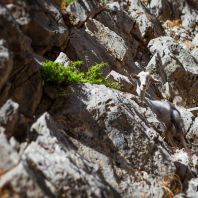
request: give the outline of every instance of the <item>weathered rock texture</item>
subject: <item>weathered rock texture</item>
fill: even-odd
[[[197,111],[190,112],[187,108],[194,109],[198,106],[198,2],[193,0],[77,0],[68,5],[63,0],[38,0],[34,1],[22,0],[2,0],[0,4],[0,157],[0,197],[99,197],[131,197],[135,198],[146,197],[160,198],[165,197],[180,197],[185,196],[195,198],[198,193],[198,126]],[[162,83],[157,85],[152,84],[148,90],[147,96],[160,100],[166,99],[176,104],[184,123],[185,136],[192,151],[191,157],[182,149],[181,143],[176,140],[177,150],[171,147],[165,138],[166,128],[156,117],[152,110],[135,95],[135,83],[130,77],[131,72],[136,73],[143,70],[147,70]],[[72,85],[64,88],[61,94],[57,91],[60,87],[45,86],[42,79],[40,69],[46,58],[60,63],[67,67],[72,61],[81,60],[85,63],[81,70],[85,71],[96,63],[104,62],[109,64],[104,71],[104,77],[120,83],[122,91],[116,90],[103,85],[87,84]]]

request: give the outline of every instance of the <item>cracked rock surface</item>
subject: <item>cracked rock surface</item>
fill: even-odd
[[[11,197],[15,198],[24,197],[80,197],[113,197],[135,198],[146,197],[158,198],[171,197],[198,197],[198,90],[198,0],[77,0],[70,3],[60,0],[37,0],[33,1],[23,0],[1,0],[0,5],[0,158],[0,197]],[[159,100],[168,100],[176,105],[184,122],[185,137],[192,152],[190,156],[184,151],[180,142],[174,138],[177,148],[172,148],[165,137],[166,127],[157,117],[147,105],[140,100],[135,91],[135,80],[130,78],[131,73],[137,73],[144,70],[149,71],[156,79],[160,80],[161,84],[151,84],[147,92],[148,97]],[[47,85],[42,78],[41,69],[46,60],[54,61],[67,67],[76,60],[82,60],[85,64],[80,68],[83,72],[97,63],[108,63],[103,73],[105,78],[118,82],[122,88],[118,90],[101,85],[86,83],[62,87]],[[59,93],[60,87],[63,91]]]

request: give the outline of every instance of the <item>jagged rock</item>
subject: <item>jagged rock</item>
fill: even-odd
[[[3,28],[0,33],[0,37],[6,41],[7,48],[9,49],[9,53],[13,55],[13,67],[11,73],[9,70],[7,75],[10,73],[9,79],[7,79],[7,84],[12,81],[11,86],[7,86],[10,98],[17,102],[20,106],[20,111],[27,116],[31,116],[35,111],[40,101],[42,89],[41,78],[39,68],[37,68],[33,62],[32,57],[32,50],[30,46],[30,41],[20,30],[18,25],[14,19],[9,11],[4,7],[0,4],[0,26],[6,24],[6,28]]]
[[[108,51],[117,59],[121,61],[123,61],[126,55],[128,49],[123,38],[118,35],[107,27],[106,27],[98,21],[94,19],[91,19],[93,20],[89,20],[86,24],[86,28],[87,27],[86,31],[88,31],[91,36],[96,37],[96,38],[106,49]]]
[[[193,9],[192,9],[187,3],[183,9],[182,8],[182,13],[183,15],[181,17],[182,21],[182,25],[186,28],[190,30],[194,30],[195,27],[198,22],[198,16],[197,18],[198,11]]]
[[[126,11],[122,10],[116,10],[107,9],[98,14],[95,18],[98,21],[105,27],[107,27],[113,32],[114,32],[124,40],[127,47],[127,53],[125,54],[124,63],[125,67],[132,67],[134,71],[137,70],[137,69],[133,63],[138,54],[140,45],[141,45],[141,41],[138,39],[139,33],[135,24],[136,24],[134,19],[128,15]],[[92,34],[94,34],[94,27],[92,27]],[[108,41],[109,44],[111,44],[111,41]],[[107,32],[108,30],[109,29],[104,30]],[[113,49],[112,47],[111,52]],[[146,59],[147,57],[143,58]]]
[[[66,67],[71,64],[71,61],[65,53],[61,52],[60,53],[59,55],[54,62],[60,63],[61,64],[65,66]]]
[[[149,1],[147,5],[146,5],[152,14],[153,14],[157,17],[158,17],[162,20],[166,20],[172,18],[172,13],[171,6],[168,0],[153,0]]]
[[[177,168],[177,175],[179,175],[185,187],[186,190],[187,185],[186,185],[189,180],[194,176],[189,167],[190,167],[190,159],[187,153],[182,150],[177,150],[175,154],[171,157],[173,157],[173,160]]]
[[[196,198],[198,195],[198,190],[197,192],[198,186],[198,178],[194,178],[190,180],[188,184],[187,196],[190,198]]]
[[[64,22],[61,14],[59,8],[55,5],[53,1],[49,0],[45,1],[33,1],[35,2],[17,0],[17,2],[13,3],[8,2],[6,6],[11,12],[15,19],[19,24],[22,30],[25,34],[31,38],[32,42],[32,46],[38,54],[42,55],[53,47],[58,47],[63,49],[66,45],[68,34],[69,34],[68,29]],[[29,14],[33,12],[35,14]]]
[[[172,88],[173,91],[174,89],[174,95],[171,97],[173,98],[178,95],[181,96],[186,103],[187,105],[191,105],[196,104],[198,100],[196,92],[196,89],[198,81],[196,80],[196,76],[198,73],[197,63],[194,58],[193,56],[192,56],[178,44],[175,40],[170,37],[160,37],[150,41],[148,45],[149,48],[151,53],[154,54],[158,51],[163,67],[164,72],[165,70],[167,80],[170,84]],[[181,83],[184,82],[186,83]]]
[[[109,163],[113,166],[115,171],[119,168],[127,174],[133,174],[128,176],[134,180],[134,169],[145,171],[155,175],[159,175],[161,177],[174,172],[174,167],[169,157],[166,146],[162,142],[159,137],[159,143],[155,142],[159,135],[156,132],[153,127],[155,127],[154,120],[155,116],[149,123],[144,116],[145,108],[138,106],[142,102],[135,96],[107,88],[102,85],[95,85],[83,84],[85,85],[73,86],[68,89],[66,96],[56,102],[51,110],[52,114],[55,118],[71,136],[79,141],[83,144],[101,153],[111,159]],[[134,185],[126,181],[122,181],[122,185],[126,185],[125,190],[128,197],[133,188],[134,190],[136,185]],[[119,183],[115,184],[116,180],[110,179],[110,184],[114,186],[119,185]],[[89,156],[94,162],[98,160],[93,157]],[[113,173],[119,177],[119,170],[118,172]],[[102,166],[104,173],[106,168]],[[105,177],[106,181],[108,182],[108,177]],[[111,171],[112,167],[107,166]],[[150,117],[152,117],[152,112],[150,112]],[[137,192],[134,193],[140,193],[138,190]]]
[[[64,134],[64,131],[58,129],[55,123],[47,113],[45,113],[33,124],[31,129],[33,134],[31,135],[37,136],[36,140],[31,143],[26,149],[24,153],[24,157],[27,161],[29,165],[31,165],[34,172],[42,172],[43,178],[44,179],[50,182],[51,186],[53,186],[52,193],[57,196],[75,197],[82,196],[88,197],[92,196],[97,197],[114,197],[118,195],[109,185],[102,181],[97,172],[98,170],[97,166],[87,161],[80,156],[74,149],[71,143]]]
[[[193,37],[193,34],[188,30],[183,27],[181,23],[181,20],[172,20],[174,21],[167,20],[163,25],[164,28],[167,35],[168,36],[172,37],[173,38],[182,45],[189,48],[189,47],[193,46],[191,40],[192,42]]]
[[[112,69],[123,74],[123,73],[127,73],[127,71],[131,71],[132,69],[137,70],[131,56],[129,60],[126,56],[126,62],[128,62],[129,63],[125,65],[125,69],[123,71],[122,64],[120,61],[116,59],[116,57],[111,54],[112,51],[112,53],[120,58],[124,58],[124,54],[120,53],[124,51],[116,49],[116,52],[113,52],[113,47],[109,53],[106,48],[107,47],[111,46],[111,43],[115,48],[119,42],[120,43],[119,39],[116,43],[116,45],[115,45],[111,42],[113,41],[109,39],[105,46],[104,46],[100,43],[93,37],[83,29],[77,29],[75,28],[71,30],[72,37],[70,39],[69,44],[67,48],[68,56],[72,59],[83,60],[85,64],[85,68],[86,66],[88,68],[97,63],[99,63],[103,62],[108,63],[109,67],[106,67],[106,71],[107,70],[105,74],[109,73]],[[102,39],[102,35],[100,35],[100,39],[101,37],[103,42],[107,40],[107,38],[103,38]],[[125,44],[122,48],[126,52]],[[107,36],[109,32],[107,30],[106,34]],[[111,32],[115,35],[116,35],[114,32],[110,31]],[[122,43],[123,39],[121,39]],[[116,37],[119,38],[121,37]]]
[[[62,130],[58,129],[55,123],[47,113],[45,113],[33,124],[30,135],[34,140],[25,148],[20,157],[13,151],[11,155],[4,155],[12,150],[9,145],[0,144],[0,145],[4,146],[3,155],[5,158],[4,162],[1,162],[0,165],[5,165],[8,161],[12,162],[7,167],[7,173],[2,172],[0,180],[0,191],[1,195],[6,193],[10,196],[15,197],[27,196],[28,197],[77,197],[81,196],[90,197],[92,196],[97,197],[120,197],[118,193],[112,189],[109,185],[100,178],[97,166],[84,159],[75,151],[74,147],[64,134]],[[4,141],[2,137],[1,143]]]
[[[160,80],[161,83],[159,87],[158,85],[159,90],[155,88],[156,86],[151,85],[148,89],[148,93],[154,98],[165,98],[167,99],[171,97],[169,91],[166,86],[166,74],[163,69],[163,65],[162,64],[161,59],[158,53],[155,53],[147,65],[145,69],[150,72],[151,75],[156,79]]]
[[[91,67],[93,64],[103,62],[107,62],[111,64],[112,62],[114,63],[113,59],[108,55],[108,53],[103,46],[102,46],[92,39],[90,35],[86,33],[87,32],[83,29],[79,29],[73,28],[72,30],[71,28],[71,33],[72,37],[70,38],[69,43],[66,49],[67,52],[69,57],[74,60],[83,60],[85,64],[87,67]]]
[[[4,132],[6,130],[1,129],[3,130],[0,129],[0,153],[1,157],[0,164],[0,177],[6,172],[13,168],[19,163],[19,159],[20,159],[16,151],[12,148],[7,140],[5,135]],[[1,195],[1,190],[0,193]],[[1,178],[0,180],[1,182]]]
[[[19,117],[19,107],[18,103],[15,102],[9,99],[0,109],[0,126],[3,126],[6,130],[7,135],[10,136],[17,132],[14,131],[17,125],[17,124]]]
[[[3,28],[1,32],[0,33],[0,38],[4,40],[6,44],[7,49],[8,48],[10,52],[8,53],[13,53],[13,58],[14,64],[13,68],[15,69],[16,65],[21,65],[21,67],[29,62],[30,52],[30,39],[24,36],[16,22],[13,18],[11,14],[8,9],[0,4],[0,25],[3,26],[6,24],[6,28]]]
[[[79,1],[75,1],[67,6],[65,10],[62,11],[67,19],[68,23],[74,26],[81,26],[89,17],[93,17],[103,9],[100,4],[98,4],[97,0],[88,1],[86,0],[77,0]]]
[[[155,17],[149,13],[144,5],[138,0],[130,0],[130,7],[129,5],[128,11],[131,17],[135,19],[135,20],[138,25],[137,29],[138,27],[140,34],[140,39],[144,39],[143,40],[146,44],[150,39],[158,37],[163,35],[163,31],[159,21],[158,21],[156,17]]]
[[[92,85],[88,84],[72,86],[64,89],[62,96],[56,97],[57,88],[49,89],[42,94],[42,81],[39,70],[46,59],[55,60],[61,51],[66,53],[67,57],[61,53],[56,61],[63,64],[69,60],[83,60],[86,64],[80,69],[85,70],[96,63],[106,62],[110,66],[105,68],[104,76],[114,69],[124,81],[125,91],[131,91],[133,82],[129,82],[128,77],[131,72],[137,73],[141,70],[148,70],[157,78],[161,80],[163,85],[151,86],[147,94],[152,98],[162,99],[161,92],[166,92],[163,96],[176,103],[181,99],[180,105],[193,107],[198,105],[197,86],[198,63],[196,34],[198,33],[197,0],[119,0],[115,1],[111,0],[100,1],[96,0],[78,0],[64,7],[65,2],[58,0],[37,1],[9,0],[3,0],[0,4],[0,55],[0,125],[0,181],[0,197],[135,197],[196,197],[197,183],[196,178],[191,180],[186,195],[184,195],[189,179],[198,175],[197,138],[197,119],[183,107],[178,107],[184,121],[187,137],[192,153],[191,160],[182,161],[180,154],[176,153],[175,159],[170,156],[171,150],[164,140],[165,126],[159,122],[151,110],[134,95],[125,93],[100,85]],[[43,114],[47,109],[52,113],[52,117],[47,113]],[[159,37],[165,34],[170,37]],[[180,177],[173,175],[177,173]],[[18,103],[12,102],[9,98]]]
[[[5,174],[1,176],[0,181],[0,193],[2,197],[17,197],[15,198],[24,197],[28,197],[32,198],[36,196],[36,197],[41,198],[46,196],[49,197],[53,197],[53,194],[47,189],[47,185],[40,175],[39,173],[35,173],[30,169],[28,167],[26,163],[21,162],[18,164]]]
[[[124,92],[125,91],[131,93],[135,93],[134,89],[135,85],[135,84],[132,83],[129,79],[129,78],[114,71],[111,71],[106,78],[111,81],[114,81],[118,82]]]

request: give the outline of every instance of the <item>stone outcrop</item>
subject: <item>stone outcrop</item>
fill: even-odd
[[[198,157],[197,149],[198,139],[198,121],[197,117],[198,95],[197,89],[198,81],[198,25],[198,4],[196,0],[79,0],[69,3],[59,0],[38,0],[34,1],[22,0],[1,0],[0,5],[0,155],[0,197],[131,197],[135,198],[144,197],[160,198],[165,197],[197,197]],[[192,152],[190,157],[183,149],[180,142],[174,138],[177,148],[171,148],[165,137],[166,131],[166,126],[158,120],[152,110],[135,95],[135,82],[130,77],[131,73],[137,73],[143,70],[150,71],[151,75],[162,82],[150,85],[146,96],[158,100],[168,100],[174,103],[179,111],[184,122],[185,137]],[[117,90],[101,85],[87,83],[62,87],[48,85],[42,80],[41,67],[46,60],[52,60],[67,67],[77,60],[85,62],[79,69],[84,72],[93,65],[103,62],[108,64],[104,69],[104,78],[120,83],[121,90]]]

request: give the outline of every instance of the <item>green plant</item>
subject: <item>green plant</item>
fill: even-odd
[[[81,61],[77,61],[73,62],[70,66],[66,67],[65,67],[59,63],[56,63],[52,61],[45,61],[41,70],[43,79],[45,83],[54,86],[64,86],[68,85],[84,83],[99,84],[103,84],[109,87],[116,89],[121,89],[121,87],[119,83],[110,81],[106,79],[103,75],[103,69],[107,64],[103,63],[97,64],[89,68],[87,72],[80,72],[79,68],[84,63]]]
[[[63,2],[67,5],[68,5],[78,0],[63,0]]]

